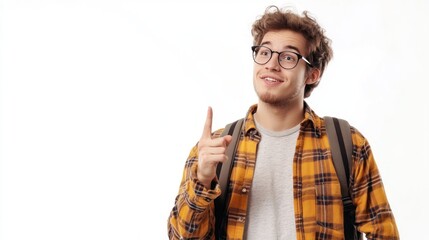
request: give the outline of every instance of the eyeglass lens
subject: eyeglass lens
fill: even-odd
[[[294,68],[297,64],[299,60],[299,58],[297,54],[293,52],[288,51],[284,51],[279,53],[278,54],[278,61],[279,63],[283,68],[290,69]],[[273,52],[270,48],[263,46],[258,46],[254,48],[254,50],[253,57],[255,62],[262,65],[265,64],[272,58]]]

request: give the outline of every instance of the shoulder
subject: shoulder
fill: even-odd
[[[360,131],[349,121],[348,120],[337,117],[326,116],[322,118],[321,119],[322,123],[327,133],[328,127],[329,124],[331,129],[335,129],[336,127],[334,123],[333,119],[338,119],[339,121],[339,125],[341,125],[341,130],[344,131],[350,131],[350,135],[353,146],[354,152],[359,152],[363,150],[367,151],[370,147],[367,138],[363,135],[361,131]],[[336,130],[331,130],[332,134],[336,132]],[[347,134],[344,136],[348,138]]]
[[[359,146],[363,146],[368,145],[368,142],[364,135],[355,127],[352,125],[350,125],[350,129],[352,137],[352,140],[354,144],[355,145],[359,147]]]
[[[221,136],[225,128],[222,128],[218,129],[212,133],[212,137],[215,138],[217,138]]]
[[[221,128],[213,132],[212,135],[213,138],[217,138],[221,136],[229,134],[229,135],[233,135],[233,131],[234,132],[238,129],[236,128],[241,128],[244,122],[245,122],[243,118],[242,119],[238,119],[233,122],[226,124],[224,128]]]

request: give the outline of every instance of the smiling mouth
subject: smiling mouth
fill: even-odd
[[[262,79],[268,82],[274,83],[279,82],[284,82],[281,80],[276,79],[269,77],[266,77],[262,78]]]

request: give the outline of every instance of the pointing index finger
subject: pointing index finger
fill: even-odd
[[[206,120],[205,123],[203,131],[202,138],[211,138],[212,129],[212,125],[213,111],[211,107],[208,107]]]

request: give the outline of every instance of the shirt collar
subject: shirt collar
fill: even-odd
[[[309,106],[305,101],[304,103],[304,110],[305,112],[303,121],[299,124],[301,125],[301,129],[309,127],[311,127],[318,136],[321,136],[321,126],[322,122],[320,117],[315,114],[315,113]],[[246,136],[248,134],[255,133],[256,131],[256,127],[253,114],[256,112],[257,108],[257,104],[253,104],[249,109],[246,115],[244,128]]]
[[[322,122],[320,117],[310,108],[308,104],[304,101],[304,108],[305,110],[304,119],[301,123],[301,126],[307,127],[311,127],[315,134],[319,137],[321,136],[321,128]]]

